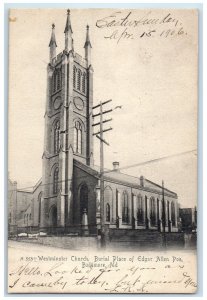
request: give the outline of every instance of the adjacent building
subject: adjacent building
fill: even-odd
[[[193,208],[180,208],[179,210],[179,214],[181,221],[181,230],[184,232],[188,232],[195,231],[197,228],[197,208],[195,207]]]

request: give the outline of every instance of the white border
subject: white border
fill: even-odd
[[[4,258],[6,254],[3,246],[5,245],[4,234],[5,231],[3,214],[4,212],[4,205],[6,180],[5,171],[7,167],[6,160],[7,155],[3,143],[6,145],[7,141],[7,134],[5,125],[5,119],[7,119],[5,115],[7,105],[4,101],[5,94],[4,68],[3,69],[4,62],[4,8],[4,4],[16,4],[20,7],[22,7],[26,4],[40,4],[45,6],[56,5],[57,7],[62,4],[73,5],[79,5],[76,3],[69,3],[63,0],[59,4],[54,1],[31,1],[24,1],[24,3],[15,0],[11,2],[6,0],[0,2],[0,31],[3,35],[1,36],[2,40],[0,44],[0,54],[1,59],[0,82],[0,136],[1,143],[0,152],[1,161],[0,162],[0,190],[1,194],[0,209],[1,213],[0,224],[1,252],[0,259],[0,263],[2,274],[0,282],[1,292],[2,299],[9,296],[4,295],[5,281],[4,283],[6,271],[4,263]],[[186,1],[182,0],[182,4],[203,4],[203,71],[203,76],[204,80],[203,91],[203,139],[203,183],[203,213],[207,212],[207,194],[206,190],[207,182],[207,176],[206,167],[207,163],[206,154],[207,150],[206,133],[207,120],[206,87],[206,68],[207,64],[206,57],[207,49],[206,44],[207,28],[206,24],[207,16],[206,12],[207,10],[207,3],[200,1]],[[204,214],[203,221],[203,255],[204,253],[203,262],[203,270],[204,274],[203,281],[203,296],[192,295],[174,296],[158,296],[165,299],[175,298],[180,299],[184,297],[186,299],[207,299],[207,290],[205,282],[207,281],[207,262],[206,255],[207,251],[206,244],[206,235],[205,228],[207,228],[207,222]],[[77,296],[63,295],[51,296],[47,295],[43,296],[33,295],[18,295],[9,297],[10,299],[14,299],[17,297],[28,299],[32,297],[37,297],[41,299],[45,299],[45,297],[54,297],[57,299],[61,299],[64,297],[79,299],[79,298],[90,299],[96,297],[106,297],[111,299],[115,297],[122,298],[137,297],[142,298],[149,297],[153,299],[157,299],[157,296],[139,295],[141,296],[133,295],[128,296],[122,295],[109,296],[107,295],[99,296],[95,295],[83,296]],[[119,1],[113,1],[114,4],[122,4],[122,6],[126,6],[132,4],[181,4],[179,1],[152,1],[135,1],[131,0],[128,4],[121,0]],[[80,3],[90,7],[94,5],[99,4],[98,0],[92,2],[84,0]],[[114,5],[110,1],[100,3],[106,6]]]

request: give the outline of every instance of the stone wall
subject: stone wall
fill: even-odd
[[[156,231],[150,230],[138,230],[116,229],[109,229],[109,237],[107,240],[107,246],[112,249],[117,250],[129,250],[142,249],[149,250],[166,248],[169,249],[184,249],[184,247],[189,248],[190,242],[185,244],[187,239],[184,235],[184,233],[173,232],[169,233],[167,232],[164,234]],[[193,239],[189,238],[191,241],[191,244],[193,244]]]
[[[196,233],[191,234],[177,233],[167,233],[164,235],[163,233],[152,231],[142,231],[122,229],[110,229],[109,235],[106,239],[106,250],[123,251],[151,250],[160,249],[196,249],[196,242],[197,238]],[[100,249],[100,238],[95,236],[53,236],[40,236],[36,235],[38,236],[32,238],[24,237],[20,237],[16,240],[20,242],[25,242],[38,244],[60,248],[75,250],[87,251],[91,249],[96,250]]]
[[[96,250],[100,247],[99,245],[99,241],[97,237],[88,237],[68,236],[42,236],[44,237],[31,238],[33,239],[25,238],[19,238],[18,241],[39,244],[54,247],[67,249],[84,251],[85,250],[91,249]]]

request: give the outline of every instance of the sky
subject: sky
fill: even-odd
[[[71,17],[75,52],[84,55],[84,46],[87,23],[90,27],[90,38],[92,46],[92,64],[94,71],[94,105],[100,101],[113,99],[105,108],[113,108],[121,104],[121,109],[114,110],[110,115],[113,119],[111,125],[113,129],[104,135],[110,146],[104,146],[104,155],[105,167],[112,168],[112,161],[119,161],[121,168],[127,166],[197,149],[197,17],[194,10],[123,10],[119,9],[111,10],[81,10],[71,9]],[[49,55],[49,50],[48,46],[51,33],[51,25],[54,21],[56,26],[57,54],[64,49],[64,30],[66,19],[66,10],[32,9],[34,10],[11,10],[10,15],[9,52],[9,174],[10,180],[16,180],[21,188],[35,185],[42,173],[42,162],[44,131],[44,117],[46,97],[46,71]],[[124,173],[138,176],[142,175],[159,184],[164,180],[165,186],[177,193],[182,207],[193,207],[197,201],[197,155],[194,151],[138,167],[123,169]],[[94,146],[95,164],[99,165],[99,141],[94,138]]]

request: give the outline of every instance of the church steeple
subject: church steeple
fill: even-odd
[[[80,216],[79,207],[80,199],[76,197],[74,190],[74,179],[76,175],[74,160],[78,161],[87,166],[93,166],[93,114],[93,69],[90,63],[90,57],[91,45],[89,37],[89,27],[87,26],[86,40],[84,40],[87,60],[83,59],[77,52],[76,56],[73,49],[73,36],[70,17],[70,11],[64,12],[66,19],[62,29],[65,40],[65,44],[60,53],[56,55],[55,25],[52,25],[52,32],[49,44],[50,54],[50,62],[47,67],[47,84],[46,99],[45,126],[43,164],[43,170],[42,179],[43,191],[41,199],[41,211],[40,228],[45,230],[57,226],[63,233],[66,228],[72,228],[75,223],[81,224],[82,220],[82,215]]]
[[[56,57],[56,49],[57,45],[55,35],[55,24],[52,24],[52,30],[51,37],[49,45],[50,49],[50,62],[52,62],[53,58]]]
[[[67,13],[67,17],[65,29],[64,31],[65,35],[65,50],[68,52],[72,50],[73,50],[73,45],[72,32],[73,34],[70,18],[70,11],[68,8]]]
[[[87,25],[86,28],[86,40],[84,45],[85,51],[85,59],[87,60],[88,66],[91,64],[91,48],[92,48],[89,35],[89,25]]]

